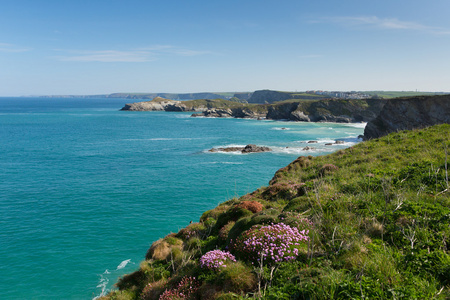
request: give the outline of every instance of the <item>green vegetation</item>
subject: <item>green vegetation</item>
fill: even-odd
[[[376,96],[384,98],[391,98],[404,97],[423,96],[421,95],[429,96],[443,94],[445,93],[435,92],[427,92],[407,91],[366,91],[364,92],[360,92],[371,96]]]
[[[247,298],[266,299],[450,299],[450,257],[449,253],[450,221],[450,195],[448,178],[450,159],[450,125],[444,124],[420,130],[397,132],[381,138],[360,143],[353,147],[320,157],[300,157],[276,173],[270,184],[238,199],[232,199],[203,214],[200,221],[155,243],[139,270],[120,279],[117,285],[119,291],[113,291],[102,299],[243,299]],[[230,251],[237,259],[216,270],[201,267],[199,260],[212,250]],[[290,247],[284,238],[300,233],[308,237],[296,239]],[[188,283],[193,288],[183,294]],[[263,259],[265,253],[272,255],[268,260]],[[273,242],[267,243],[264,238],[273,238]],[[281,252],[268,253],[281,247]],[[249,243],[250,238],[254,238],[254,244]],[[249,250],[252,255],[242,255]]]

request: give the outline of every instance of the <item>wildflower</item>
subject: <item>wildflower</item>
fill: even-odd
[[[297,228],[281,223],[264,226],[255,226],[243,233],[235,243],[233,247],[238,253],[242,254],[246,253],[248,258],[253,262],[272,264],[296,259],[299,253],[299,248],[305,245],[305,242],[309,239],[308,234],[308,230],[299,231]]]
[[[200,259],[200,267],[205,268],[213,270],[217,270],[223,268],[227,267],[226,266],[225,262],[229,262],[230,261],[235,262],[236,260],[234,256],[230,253],[225,251],[217,250],[212,250],[214,251],[210,251],[203,255]]]

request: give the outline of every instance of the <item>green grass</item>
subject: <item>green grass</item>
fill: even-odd
[[[178,235],[183,240],[184,248],[177,261],[146,261],[139,270],[122,278],[118,284],[120,290],[112,292],[106,299],[138,298],[144,288],[155,281],[155,293],[162,293],[164,289],[173,287],[184,276],[194,276],[201,281],[197,299],[237,299],[241,298],[280,299],[448,299],[450,295],[450,258],[449,252],[450,222],[450,195],[448,177],[450,158],[450,125],[444,124],[420,130],[397,132],[381,138],[359,143],[353,147],[320,157],[301,157],[277,172],[270,184],[238,199],[233,199],[204,214],[201,219],[201,233],[194,236]],[[253,225],[283,222],[292,226],[305,219],[311,222],[307,250],[293,262],[278,264],[274,267],[253,265],[242,255],[233,266],[218,273],[206,271],[199,266],[199,258],[209,250],[218,249],[233,251],[232,242]],[[259,201],[265,210],[255,213],[235,207],[243,200]],[[173,243],[179,241],[172,237]]]
[[[408,91],[363,91],[365,92],[360,92],[362,93],[373,96],[377,96],[385,98],[409,97],[416,96],[426,95],[430,96],[439,94],[443,94],[439,92],[428,92]]]

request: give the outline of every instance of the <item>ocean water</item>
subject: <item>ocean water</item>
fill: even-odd
[[[118,99],[34,98],[0,98],[0,299],[92,299],[108,291],[119,277],[136,269],[152,242],[197,221],[203,212],[235,196],[240,196],[267,184],[277,170],[301,155],[323,155],[358,143],[357,136],[363,133],[364,124],[306,123],[228,119],[191,118],[189,113],[118,111],[128,100]],[[268,153],[239,154],[235,153],[211,153],[206,150],[215,147],[251,144],[271,147],[275,151]],[[324,146],[336,139],[344,139],[344,145]],[[312,151],[301,150],[308,145],[318,148]],[[306,144],[310,140],[317,140],[317,144]]]

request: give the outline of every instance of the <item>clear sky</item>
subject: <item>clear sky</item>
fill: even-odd
[[[254,0],[190,0],[0,0],[0,96],[75,94],[102,94],[118,92],[194,92],[252,91],[262,89],[301,91],[313,89],[334,90],[391,90],[450,91],[450,0],[438,0]]]

